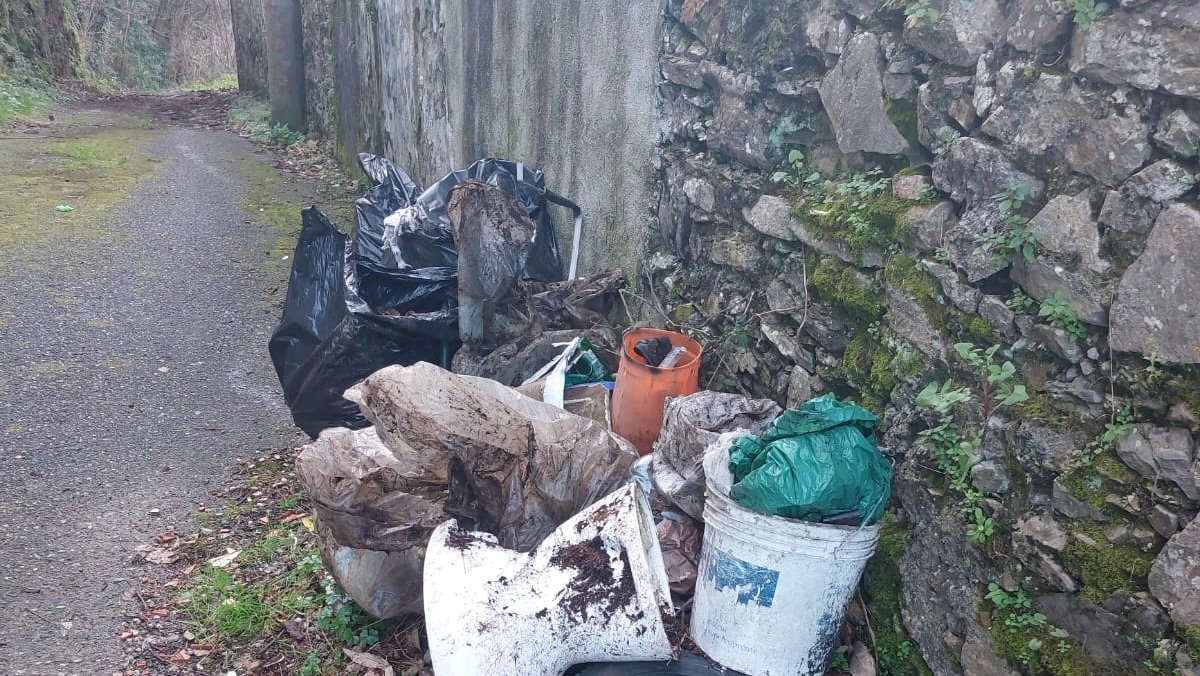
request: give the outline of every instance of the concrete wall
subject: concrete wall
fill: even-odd
[[[384,153],[425,185],[481,157],[496,156],[523,161],[546,172],[550,188],[578,202],[585,211],[585,228],[580,269],[582,273],[619,265],[634,276],[652,216],[655,146],[660,137],[656,93],[662,5],[656,0],[584,0],[579,2],[398,0],[378,3],[305,1],[307,56],[310,124],[337,139],[343,159],[363,150]],[[559,234],[565,257],[571,239],[565,226]]]
[[[662,6],[655,0],[584,0],[579,2],[398,0],[374,5],[343,1],[333,2],[327,29],[334,68],[335,97],[321,122],[310,114],[313,124],[335,131],[346,157],[361,149],[383,152],[425,185],[483,156],[497,156],[523,161],[544,171],[551,189],[581,204],[585,218],[580,273],[618,266],[635,276],[651,215],[655,146],[660,136],[655,94]],[[568,253],[571,234],[560,227],[560,246]],[[319,11],[318,2],[308,2],[306,18]],[[323,53],[307,56],[316,63]]]

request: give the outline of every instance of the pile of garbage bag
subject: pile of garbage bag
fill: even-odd
[[[607,319],[626,276],[615,269],[580,278],[564,279],[548,205],[568,206],[580,224],[578,207],[546,190],[541,173],[513,162],[482,160],[425,190],[384,159],[364,154],[359,161],[376,184],[358,203],[355,233],[346,237],[316,208],[305,210],[283,318],[271,341],[271,353],[296,423],[314,438],[297,458],[296,473],[311,501],[322,559],[334,578],[364,610],[380,618],[424,614],[432,663],[438,676],[560,674],[577,664],[669,660],[688,631],[709,657],[751,676],[779,672],[766,656],[744,661],[731,647],[781,659],[802,648],[812,663],[826,661],[849,590],[871,552],[890,489],[891,467],[875,445],[876,416],[826,396],[784,412],[775,402],[695,389],[701,349],[695,342],[667,331],[617,333]],[[636,447],[613,428],[628,341],[646,365],[640,379],[687,367],[692,383],[672,394],[657,383],[649,417],[663,424]],[[825,590],[808,578],[802,586],[821,598],[803,598],[789,570],[819,571],[839,560]],[[773,646],[764,627],[797,627],[798,640]],[[684,658],[672,673],[712,673],[713,661]],[[823,551],[821,542],[836,542],[830,561],[785,561]],[[786,614],[821,611],[820,626]],[[690,624],[679,615],[693,598]]]
[[[523,164],[488,158],[449,174],[423,192],[411,177],[384,158],[362,153],[358,161],[375,185],[356,202],[356,222],[352,237],[341,233],[317,207],[302,211],[302,227],[294,254],[282,318],[269,342],[270,355],[296,425],[314,438],[329,427],[361,428],[368,424],[355,406],[341,397],[346,389],[383,366],[424,361],[448,367],[460,344],[460,254],[454,232],[473,234],[465,251],[470,272],[466,277],[468,307],[476,309],[492,297],[479,297],[486,288],[498,298],[504,295],[505,274],[481,254],[521,248],[519,267],[507,273],[527,282],[549,285],[563,280],[562,262],[549,212],[551,204],[569,208],[575,219],[577,244],[582,215],[578,205],[546,189],[544,174]],[[481,195],[509,208],[503,211],[531,235],[520,241],[485,236],[480,220],[455,221]],[[556,308],[558,315],[548,315],[542,329],[575,328],[595,310],[608,311],[595,297],[567,302],[573,291],[561,291],[540,302]],[[573,279],[577,253],[570,262]],[[465,182],[471,190],[456,191]],[[610,283],[600,293],[613,291]],[[587,285],[566,285],[573,290]]]

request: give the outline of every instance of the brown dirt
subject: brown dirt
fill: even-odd
[[[570,615],[587,621],[590,612],[597,611],[608,617],[623,610],[634,600],[636,592],[631,578],[627,575],[618,580],[613,576],[612,555],[607,551],[601,538],[597,536],[588,541],[565,547],[554,554],[550,560],[551,565],[576,571],[575,575],[559,603]],[[622,550],[619,555],[623,571],[628,571],[630,566],[627,552]]]

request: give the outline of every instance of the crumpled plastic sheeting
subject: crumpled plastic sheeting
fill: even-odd
[[[863,524],[870,525],[879,522],[890,495],[892,465],[878,450],[876,433],[878,417],[853,403],[837,401],[832,395],[824,395],[786,412],[760,437],[742,437],[730,452],[730,467],[735,479],[729,497],[747,509],[788,518],[817,521],[854,510]]]
[[[397,456],[381,442],[373,427],[355,431],[344,428],[331,428],[301,451],[295,467],[298,479],[313,502],[318,545],[326,568],[356,603],[373,616],[390,619],[422,610],[422,573],[428,535],[445,519],[442,506],[446,495],[445,463],[424,468],[405,452]]]
[[[697,579],[702,540],[702,524],[685,515],[679,514],[670,515],[663,513],[664,518],[656,527],[671,592],[683,596],[689,596],[693,594]]]
[[[504,547],[528,552],[558,526],[585,507],[623,484],[637,453],[627,441],[611,433],[603,424],[522,395],[492,380],[454,374],[426,362],[407,367],[393,366],[378,371],[348,393],[375,423],[382,440],[400,439],[421,453],[449,453],[449,495],[444,509],[466,528],[491,532]]]
[[[317,520],[326,525],[337,542],[354,548],[387,551],[398,551],[426,542],[433,529],[445,520],[443,505],[446,494],[445,455],[439,462],[426,458],[427,464],[417,462],[417,455],[395,454],[381,442],[374,428],[352,431],[342,427],[324,431],[317,440],[304,448],[296,461],[296,474],[313,503]]]
[[[752,435],[759,435],[766,431],[783,410],[772,401],[764,399],[749,399],[741,395],[708,391],[702,391],[687,396],[670,399],[665,408],[663,429],[654,447],[655,459],[652,472],[656,490],[693,518],[703,519],[705,481],[703,461],[705,451],[722,433],[740,430]]]

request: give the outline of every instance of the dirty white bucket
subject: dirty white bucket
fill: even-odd
[[[705,530],[690,629],[695,643],[720,664],[751,676],[812,676],[823,673],[846,608],[878,539],[879,526],[851,527],[820,524],[772,516],[745,509],[728,498],[733,479],[727,464],[732,443],[745,433],[725,434],[707,450],[704,462],[707,486],[704,514]]]

